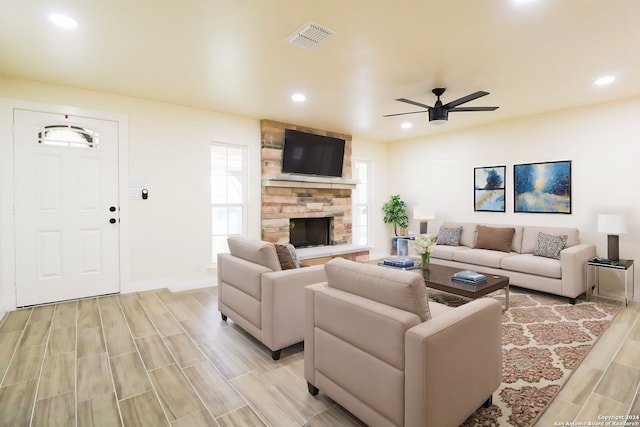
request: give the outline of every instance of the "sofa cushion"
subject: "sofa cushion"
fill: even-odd
[[[274,244],[256,239],[251,239],[238,235],[233,235],[228,237],[227,241],[231,255],[238,257],[263,266],[275,271],[280,271],[281,267]]]
[[[579,242],[579,232],[577,228],[565,227],[549,227],[529,226],[525,226],[523,233],[522,253],[526,253],[533,254],[537,245],[538,235],[541,232],[551,235],[557,236],[560,235],[567,235],[567,239],[565,247],[571,247],[577,245]]]
[[[542,257],[531,254],[519,254],[502,259],[501,266],[504,271],[511,271],[541,276],[557,279],[561,279],[562,275],[560,261],[555,259]]]
[[[560,259],[560,253],[565,246],[567,239],[568,235],[554,236],[540,232],[538,236],[538,240],[537,245],[534,251],[534,255],[539,256],[550,258]]]
[[[471,248],[464,246],[455,246],[437,245],[432,248],[432,251],[430,257],[435,258],[447,260],[453,260],[455,256],[455,253],[461,251],[470,250]]]
[[[493,227],[478,225],[477,228],[477,235],[474,248],[500,251],[505,252],[510,252],[511,250],[513,238],[515,232],[515,228],[505,227]]]
[[[328,262],[324,266],[327,277],[327,286],[357,295],[416,314],[423,321],[430,320],[430,315],[424,278],[418,273],[356,262],[340,258],[336,258]]]
[[[277,244],[275,246],[280,265],[282,270],[294,269],[297,268],[290,251],[285,245]]]
[[[459,246],[460,242],[460,235],[462,231],[462,227],[456,227],[450,228],[441,226],[439,230],[436,242],[436,245]]]
[[[465,251],[461,251],[454,253],[454,261],[487,267],[500,268],[502,260],[507,257],[512,256],[512,253],[483,249],[470,249]]]

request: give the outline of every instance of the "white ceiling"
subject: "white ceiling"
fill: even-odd
[[[391,141],[573,107],[640,96],[640,1],[634,0],[318,0],[186,0],[176,1],[142,0],[0,0],[0,75],[175,103],[259,119],[264,118],[349,134],[370,140]],[[445,86],[444,103],[481,89],[491,94],[463,106],[501,106],[496,112],[452,112],[446,126],[429,126],[427,113],[383,119],[382,115],[417,110],[413,107],[393,100],[402,97],[433,105],[435,99],[430,89]],[[326,42],[309,51],[287,44],[285,38],[309,20],[336,31]],[[76,19],[80,26],[72,31],[55,28],[47,19],[50,12],[62,12]],[[616,82],[606,87],[594,87],[593,80],[604,74],[616,75]],[[305,92],[308,101],[296,105],[289,97],[295,92]],[[400,129],[401,122],[413,121],[411,130]]]

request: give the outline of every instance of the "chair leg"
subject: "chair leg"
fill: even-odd
[[[225,314],[221,313],[221,317],[223,321],[227,321],[227,316]]]
[[[281,350],[275,350],[277,351],[272,351],[272,359],[275,360],[279,360],[281,355]]]
[[[576,303],[576,298],[569,298],[569,302],[571,305],[575,305]]]
[[[309,393],[313,396],[314,396],[318,395],[319,391],[319,389],[313,385],[311,383],[307,382],[308,388]]]
[[[492,404],[492,394],[482,405],[483,408],[489,408]]]

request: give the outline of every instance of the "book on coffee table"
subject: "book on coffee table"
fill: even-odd
[[[470,270],[463,270],[453,274],[452,279],[453,280],[465,283],[472,284],[479,284],[486,283],[487,279],[486,275]]]
[[[406,268],[413,267],[415,263],[413,259],[409,257],[393,257],[389,258],[385,258],[383,261],[383,265],[390,266],[402,268]]]

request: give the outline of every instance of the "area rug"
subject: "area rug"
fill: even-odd
[[[580,363],[620,309],[615,303],[578,300],[575,305],[570,305],[567,298],[513,289],[510,293],[510,308],[502,314],[502,359],[503,369],[501,386],[493,395],[493,405],[488,408],[480,408],[463,423],[463,427],[480,426],[504,426],[511,425],[519,427],[532,426],[558,393],[573,371]],[[435,301],[454,306],[466,303],[467,299],[429,289],[429,296]],[[505,294],[502,290],[488,296],[496,299],[504,304]]]

